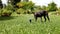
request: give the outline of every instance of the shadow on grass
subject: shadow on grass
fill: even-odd
[[[9,20],[16,18],[15,17],[15,16],[3,17],[0,16],[0,21]]]

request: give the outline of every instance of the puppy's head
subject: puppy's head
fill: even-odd
[[[29,20],[30,24],[32,21],[30,18]]]

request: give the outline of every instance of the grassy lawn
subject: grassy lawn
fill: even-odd
[[[15,14],[15,16],[7,17],[0,17],[0,34],[60,34],[60,16],[52,15],[49,16],[51,21],[49,23],[48,19],[47,22],[43,22],[42,23],[38,17],[38,19],[36,23],[32,14],[28,15],[28,14],[25,15],[20,15],[16,16]],[[32,22],[30,24],[29,19],[30,17],[32,20]],[[44,21],[44,19],[42,20]]]

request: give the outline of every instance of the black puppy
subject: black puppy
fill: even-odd
[[[41,23],[42,21],[42,17],[44,17],[46,23],[46,16],[49,21],[50,21],[48,13],[48,11],[43,10],[35,13],[34,14],[35,19],[37,22],[37,18],[40,17],[41,19]]]
[[[30,18],[29,20],[30,24],[32,21]]]

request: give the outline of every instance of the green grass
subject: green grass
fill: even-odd
[[[47,19],[47,22],[42,22],[41,22],[39,18],[36,23],[32,14],[28,15],[28,14],[25,15],[20,15],[16,16],[15,14],[13,17],[13,15],[10,17],[0,17],[0,34],[60,34],[60,16],[52,15],[50,15],[50,21],[51,19],[50,23]],[[30,24],[29,19],[30,17],[32,20],[32,22]],[[44,21],[44,19],[42,20]]]

